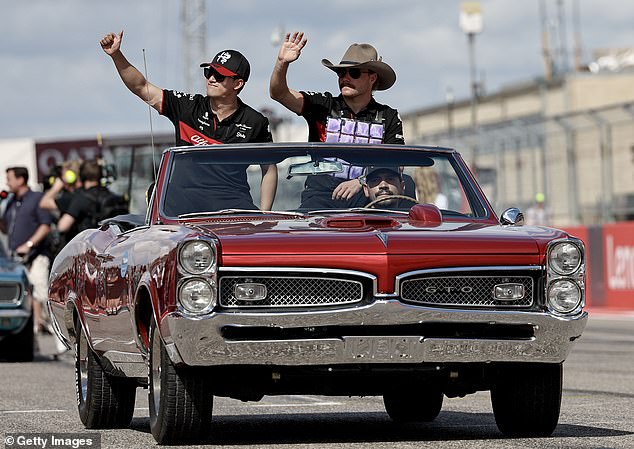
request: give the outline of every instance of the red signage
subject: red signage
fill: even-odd
[[[608,306],[612,307],[634,309],[634,223],[630,222],[603,225],[603,248],[605,291]]]
[[[53,166],[61,164],[66,161],[75,160],[88,160],[95,159],[101,156],[101,149],[96,138],[95,140],[73,141],[40,142],[36,144],[37,177],[39,182],[42,182]]]

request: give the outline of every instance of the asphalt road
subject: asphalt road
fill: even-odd
[[[220,397],[215,400],[213,434],[206,447],[295,448],[472,448],[634,448],[634,316],[591,315],[588,326],[566,362],[563,402],[559,425],[551,438],[507,439],[497,430],[491,408],[489,392],[482,392],[462,398],[447,399],[438,418],[433,423],[400,425],[392,423],[384,411],[381,399],[372,397],[359,398],[308,396],[267,397],[259,403],[245,403]],[[55,360],[51,356],[54,347],[51,336],[40,338],[41,355],[31,364],[0,363],[0,438],[9,433],[53,432],[76,433],[86,432],[77,416],[72,353]],[[148,448],[156,445],[149,431],[146,390],[138,389],[135,414],[130,429],[100,431],[102,448]]]

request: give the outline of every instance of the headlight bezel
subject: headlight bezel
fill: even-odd
[[[551,310],[559,314],[567,315],[579,309],[583,299],[582,288],[574,279],[566,278],[560,278],[555,280],[554,280],[548,285],[547,292],[547,301]],[[564,284],[564,282],[568,284],[575,289],[576,289],[577,297],[574,302],[574,306],[566,308],[562,308],[557,300],[551,296],[554,289],[558,288],[559,284]]]
[[[214,274],[217,269],[217,253],[216,246],[209,241],[202,239],[193,239],[182,242],[178,249],[177,256],[177,264],[179,269],[183,274],[190,275],[199,276],[207,274]],[[210,263],[205,267],[201,269],[196,269],[192,268],[191,263],[184,258],[189,257],[185,254],[188,249],[195,245],[203,245],[207,247],[210,253]]]
[[[556,274],[562,276],[571,276],[581,268],[581,266],[584,262],[584,252],[581,246],[573,241],[566,240],[553,243],[548,249],[547,256],[548,267]],[[555,260],[553,256],[558,249],[565,246],[571,246],[577,251],[579,259],[574,267],[574,268],[566,270],[561,268],[563,262]]]
[[[544,295],[545,305],[550,313],[562,317],[575,315],[581,313],[585,304],[585,245],[581,240],[571,237],[554,240],[548,243],[545,262],[546,276],[544,286]],[[579,254],[579,260],[574,270],[561,270],[559,265],[555,268],[551,258],[554,251],[559,247],[568,244],[574,245]],[[552,289],[562,282],[569,282],[577,288],[578,296],[574,307],[570,308],[561,308],[557,301],[551,299]]]
[[[177,286],[177,299],[179,308],[181,311],[191,315],[202,315],[207,314],[213,310],[217,303],[217,287],[214,279],[197,276],[193,276],[182,279]],[[188,307],[187,301],[184,301],[182,295],[185,288],[193,282],[198,282],[206,284],[210,292],[209,302],[202,308]]]

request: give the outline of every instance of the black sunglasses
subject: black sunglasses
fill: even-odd
[[[365,181],[368,187],[372,188],[377,186],[384,181],[390,184],[394,185],[398,185],[402,180],[400,176],[395,174],[387,174],[383,175],[377,175],[366,177]]]
[[[361,73],[369,73],[371,72],[367,70],[363,70],[356,68],[348,68],[350,69],[343,68],[339,68],[335,70],[339,78],[345,77],[346,73],[353,79],[359,79],[361,75]]]
[[[219,83],[223,82],[227,76],[221,74],[214,69],[210,67],[206,67],[205,69],[204,67],[204,75],[206,79],[208,79],[213,75],[214,79]],[[230,77],[233,78],[235,77]]]

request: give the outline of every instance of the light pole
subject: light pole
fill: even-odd
[[[447,87],[446,90],[445,95],[447,106],[447,129],[448,137],[451,138],[453,137],[453,115],[454,97],[454,93],[452,87]]]
[[[463,31],[467,35],[469,47],[470,81],[471,89],[471,124],[473,136],[472,157],[472,170],[477,171],[477,159],[476,155],[477,151],[477,109],[478,83],[476,79],[475,44],[475,35],[482,31],[483,25],[481,10],[479,2],[462,2],[460,14],[460,26]]]

